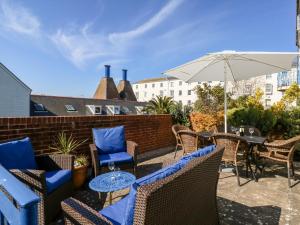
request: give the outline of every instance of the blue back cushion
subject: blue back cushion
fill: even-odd
[[[121,152],[125,152],[126,150],[126,146],[125,135],[124,126],[117,126],[119,127],[107,128],[94,128],[92,129],[94,140],[94,142],[98,150],[99,154],[105,154]]]
[[[198,149],[198,150],[193,152],[193,153],[186,155],[181,158],[179,162],[180,162],[182,167],[183,167],[187,164],[192,160],[195,158],[200,157],[207,155],[213,151],[215,150],[216,146],[214,145],[209,145],[211,146],[207,146],[203,148]]]
[[[142,185],[146,185],[165,178],[175,173],[181,169],[182,168],[180,163],[178,161],[178,163],[168,166],[157,171],[153,173],[136,180],[135,184],[132,185],[128,196],[127,208],[125,212],[125,217],[123,222],[122,225],[132,225],[133,223],[134,212],[136,195],[137,188]]]
[[[7,169],[37,169],[37,165],[35,160],[34,153],[30,139],[28,137],[20,140],[12,141],[0,144],[0,164],[1,164]]]

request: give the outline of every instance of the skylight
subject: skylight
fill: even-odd
[[[34,111],[39,112],[43,112],[47,111],[43,104],[37,103],[35,104],[34,105]]]
[[[77,111],[73,105],[65,105],[65,109],[66,108],[68,112],[72,112]]]
[[[96,105],[87,105],[87,106],[91,112],[91,113],[95,115],[99,115],[102,114],[102,106]]]

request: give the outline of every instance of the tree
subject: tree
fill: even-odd
[[[291,85],[285,92],[281,100],[274,104],[273,103],[272,109],[275,113],[279,113],[287,109],[289,105],[296,101],[297,105],[299,105],[300,93],[300,89],[297,83],[295,82],[291,84]]]
[[[204,113],[211,113],[215,114],[218,111],[223,110],[224,106],[224,88],[220,85],[214,86],[212,87],[205,83],[201,87],[200,85],[196,87],[196,93],[198,98],[196,102],[195,103],[195,110]],[[232,101],[231,100],[231,97],[228,93],[227,96],[228,102]]]
[[[258,87],[255,91],[254,95],[252,96],[248,96],[246,100],[246,103],[247,107],[257,108],[258,109],[263,110],[264,108],[262,104],[262,98],[264,94],[264,92],[259,88]]]
[[[174,104],[174,102],[172,98],[171,97],[163,96],[156,96],[156,98],[149,101],[145,108],[145,111],[149,113],[158,114],[170,114],[171,108]]]
[[[192,107],[187,105],[185,106],[182,105],[182,103],[175,102],[175,103],[171,108],[170,113],[171,111],[172,119],[174,124],[180,124],[184,125],[188,127],[190,126],[190,123],[189,116],[193,109]]]

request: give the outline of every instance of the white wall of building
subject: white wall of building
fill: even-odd
[[[10,71],[2,64],[0,62],[0,117],[25,117],[30,116],[30,99],[31,89],[28,87],[21,81]]]
[[[137,82],[133,84],[133,90],[136,96],[138,101],[148,101],[158,96],[168,96],[173,97],[174,101],[180,102],[184,105],[190,105],[194,104],[197,99],[197,96],[195,90],[196,86],[205,82],[194,82],[189,84],[182,81],[178,79],[170,78],[169,79],[165,78],[153,78],[155,79],[150,79]],[[206,82],[211,85],[216,85],[221,83],[217,81],[211,82]]]
[[[165,96],[171,96],[175,101],[180,102],[184,105],[192,105],[197,100],[197,96],[195,90],[196,86],[205,83],[207,83],[212,86],[219,85],[223,85],[223,82],[216,81],[204,82],[194,82],[190,84],[184,82],[178,79],[174,78],[154,78],[152,79],[148,79],[137,82],[132,85],[138,101],[148,101],[154,98],[158,95]],[[263,90],[264,94],[262,98],[262,103],[266,109],[271,106],[282,98],[284,92],[292,83],[297,81],[297,69],[295,66],[291,71],[287,71],[285,76],[281,77],[276,73],[269,75],[265,75],[234,83],[229,83],[226,91],[233,94],[232,98],[236,98],[243,95],[253,95],[258,87]]]

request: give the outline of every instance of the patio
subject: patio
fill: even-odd
[[[300,184],[296,184],[293,188],[288,188],[285,168],[280,166],[272,166],[267,169],[263,176],[257,183],[253,181],[248,181],[242,175],[241,182],[243,184],[240,188],[237,184],[236,177],[233,173],[221,172],[218,187],[218,204],[220,220],[220,224],[252,224],[300,224]],[[174,157],[173,152],[158,156],[149,156],[144,160],[138,164],[137,177],[141,177],[161,168],[164,162]],[[82,189],[77,191],[73,196],[98,211],[103,207],[108,206],[108,199],[104,195],[100,201],[98,193],[92,191],[86,186]],[[113,196],[113,203],[119,200],[128,193],[128,189],[123,191],[115,192]],[[296,178],[300,180],[300,163],[295,163]],[[54,225],[55,224],[64,224],[61,216]],[[178,155],[182,154],[180,151]]]

